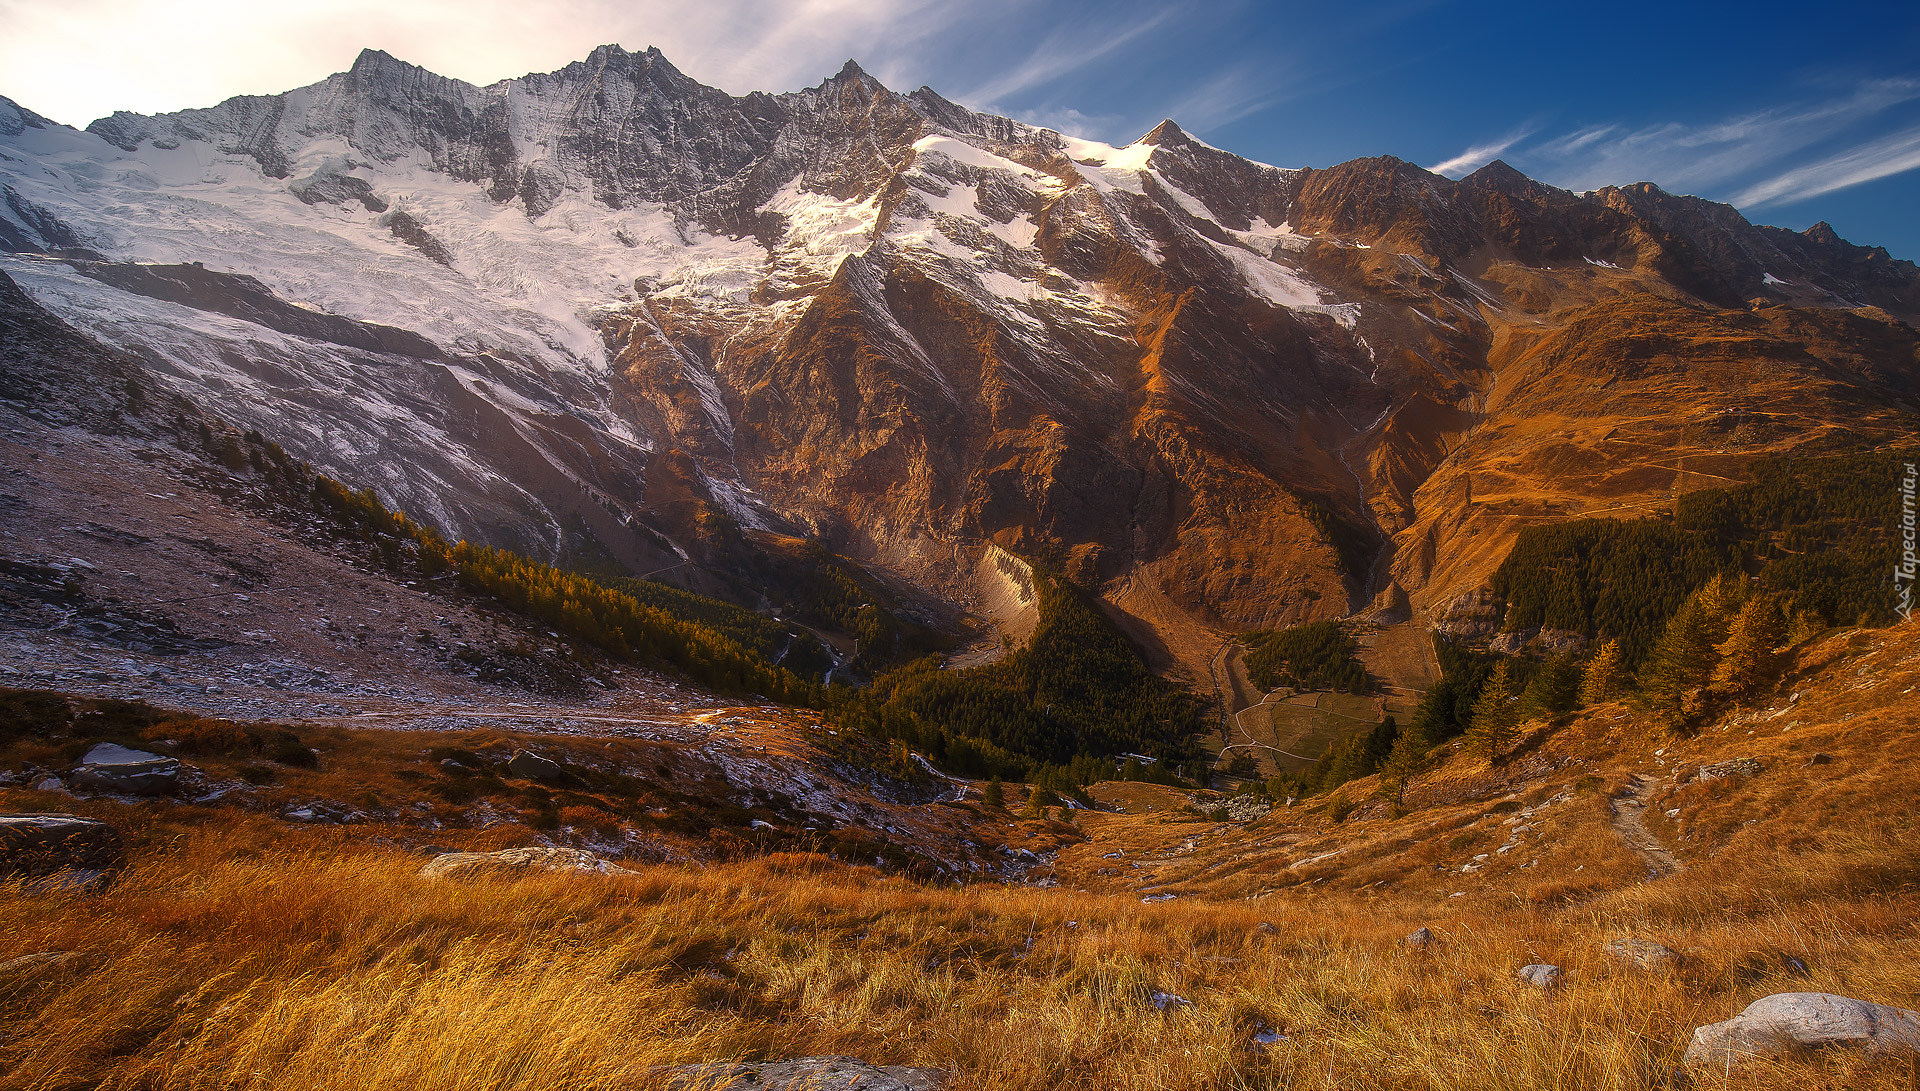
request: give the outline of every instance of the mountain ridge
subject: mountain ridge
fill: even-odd
[[[926,88],[898,95],[852,62],[812,89],[732,96],[686,78],[659,53],[604,46],[562,69],[474,87],[368,49],[349,70],[302,89],[153,117],[118,113],[79,132],[0,106],[5,270],[38,300],[109,343],[138,350],[233,419],[264,428],[298,454],[460,533],[560,560],[582,533],[636,572],[688,559],[717,564],[727,525],[809,536],[964,607],[987,542],[1048,562],[1133,614],[1143,594],[1216,629],[1284,624],[1404,600],[1430,618],[1487,571],[1523,520],[1654,500],[1687,481],[1688,427],[1632,450],[1596,447],[1634,412],[1601,388],[1578,411],[1584,423],[1551,442],[1524,437],[1541,414],[1495,391],[1552,331],[1600,308],[1587,326],[1631,357],[1648,321],[1707,314],[1668,347],[1688,374],[1746,343],[1754,360],[1787,361],[1786,332],[1853,340],[1799,355],[1800,381],[1725,388],[1773,429],[1752,455],[1787,449],[1833,428],[1899,429],[1916,400],[1911,324],[1920,313],[1920,267],[1822,231],[1755,227],[1732,208],[1640,183],[1573,195],[1494,162],[1455,182],[1387,155],[1319,168],[1276,169],[1209,146],[1168,120],[1119,148],[968,110]],[[214,324],[191,307],[113,324],[100,315],[129,305],[32,254],[115,262],[194,263],[256,279],[285,301],[425,337],[447,360],[404,362],[289,337],[272,350],[306,417],[290,428],[286,394],[230,362],[261,350],[263,333]],[[1540,443],[1621,465],[1608,478],[1568,488],[1529,469]],[[1874,396],[1799,397],[1824,359],[1860,350],[1877,366],[1842,371]],[[1750,320],[1777,310],[1858,313],[1879,332],[1810,320]],[[1522,516],[1472,501],[1475,474],[1510,486]],[[445,417],[421,401],[427,389],[459,389],[467,407]],[[1698,384],[1667,407],[1680,420],[1717,395]],[[1693,465],[1737,474],[1739,452],[1703,454]],[[408,433],[423,412],[440,422],[431,445]]]

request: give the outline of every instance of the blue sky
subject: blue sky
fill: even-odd
[[[789,90],[817,83],[850,56],[899,91],[927,84],[959,102],[1113,142],[1127,142],[1167,115],[1217,146],[1279,166],[1326,165],[1362,155],[1390,154],[1457,176],[1497,155],[1529,174],[1577,190],[1641,180],[1735,204],[1755,220],[1799,229],[1825,218],[1845,237],[1920,261],[1920,3],[1552,3],[1326,0],[1313,3],[1094,3],[1083,0],[706,0],[696,3],[649,0],[315,0],[288,6],[232,0],[0,0],[0,92],[61,121],[80,125],[117,107],[150,112],[212,103],[233,94],[281,91],[344,68],[364,45],[475,83],[555,68],[610,40],[634,49],[656,44],[687,74],[730,91]]]

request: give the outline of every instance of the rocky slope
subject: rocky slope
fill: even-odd
[[[1920,269],[1816,227],[1802,234],[1748,224],[1734,209],[1640,185],[1573,195],[1493,164],[1456,183],[1387,157],[1299,171],[1260,165],[1203,144],[1170,122],[1118,149],[968,110],[926,89],[899,95],[853,66],[801,93],[732,97],[686,78],[658,54],[607,46],[563,70],[474,88],[369,50],[349,70],[307,88],[158,117],[118,114],[77,132],[0,101],[0,268],[37,302],[106,343],[131,350],[179,391],[447,529],[554,557],[611,556],[635,572],[715,558],[735,527],[810,535],[950,601],[972,603],[990,542],[1088,580],[1204,678],[1206,632],[1382,608],[1433,611],[1483,578],[1528,520],[1657,508],[1676,492],[1738,474],[1745,459],[1829,435],[1912,431],[1920,395]]]

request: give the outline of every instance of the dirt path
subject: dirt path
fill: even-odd
[[[1644,796],[1653,779],[1640,774],[1634,774],[1627,794],[1614,799],[1611,804],[1612,822],[1616,831],[1629,848],[1649,867],[1649,878],[1660,878],[1684,868],[1684,864],[1664,847],[1645,826],[1644,815],[1647,806]]]

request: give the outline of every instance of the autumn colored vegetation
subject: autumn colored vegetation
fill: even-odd
[[[1894,565],[1893,482],[1905,454],[1880,452],[1754,462],[1750,483],[1683,495],[1672,521],[1587,519],[1526,529],[1491,581],[1505,603],[1505,630],[1558,629],[1588,638],[1583,650],[1538,658],[1493,656],[1436,636],[1442,673],[1406,725],[1384,724],[1334,745],[1312,773],[1276,786],[1274,792],[1324,792],[1378,771],[1382,792],[1395,799],[1434,746],[1465,735],[1470,752],[1497,763],[1528,722],[1553,719],[1578,708],[1628,696],[1669,732],[1688,732],[1719,708],[1767,688],[1780,674],[1784,648],[1801,644],[1836,624],[1884,625],[1894,619],[1886,575]],[[1333,658],[1323,650],[1304,661],[1323,665]],[[1311,648],[1338,648],[1331,636]]]
[[[933,652],[879,675],[869,689],[826,683],[818,672],[831,658],[810,634],[723,602],[660,584],[617,577],[594,578],[499,549],[445,540],[438,532],[386,507],[371,490],[355,491],[311,469],[260,437],[202,428],[202,448],[230,469],[261,474],[269,497],[320,515],[343,537],[367,549],[368,562],[402,578],[481,595],[610,655],[664,665],[721,694],[750,695],[789,705],[825,709],[837,720],[879,739],[904,742],[947,768],[966,775],[1002,774],[1068,793],[1113,774],[1120,756],[1131,753],[1166,760],[1138,770],[1142,779],[1175,780],[1166,766],[1193,758],[1188,741],[1200,728],[1201,700],[1151,673],[1138,649],[1099,610],[1088,594],[1057,575],[1038,578],[1040,621],[1027,646],[988,666],[945,671]],[[869,666],[941,644],[931,633],[866,600],[879,597],[811,542],[787,563],[762,562],[768,578],[797,597],[796,613],[861,634],[864,645],[887,650],[864,657]]]
[[[1035,581],[1040,619],[1027,644],[993,663],[961,670],[945,670],[931,657],[877,677],[870,691],[851,695],[835,713],[877,735],[900,739],[965,775],[1029,776],[1052,788],[1067,788],[1114,776],[1113,756],[1134,753],[1172,763],[1193,759],[1189,740],[1201,727],[1202,701],[1190,692],[1153,674],[1138,649],[1100,611],[1089,594],[1060,577],[1037,571]]]

